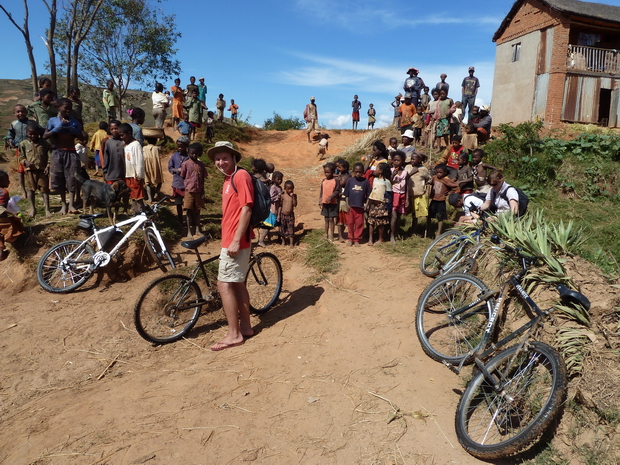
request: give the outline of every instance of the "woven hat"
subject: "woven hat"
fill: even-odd
[[[229,153],[235,156],[235,159],[238,164],[242,156],[233,146],[231,142],[225,141],[217,141],[214,147],[210,148],[207,152],[207,156],[214,162],[215,155],[219,153],[224,152]]]
[[[410,67],[407,72],[406,74],[408,74],[412,72],[412,70],[415,74],[419,74],[419,70],[417,68],[411,67]]]

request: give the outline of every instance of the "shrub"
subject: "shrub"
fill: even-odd
[[[291,129],[303,129],[305,126],[305,122],[297,117],[283,118],[275,112],[273,118],[268,119],[264,121],[263,129],[268,130],[272,130],[285,131]]]

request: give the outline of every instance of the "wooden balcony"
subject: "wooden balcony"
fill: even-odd
[[[567,69],[577,71],[584,71],[605,74],[620,75],[620,52],[616,50],[595,48],[593,47],[569,45],[567,57]]]

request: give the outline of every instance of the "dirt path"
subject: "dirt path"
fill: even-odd
[[[373,247],[350,248],[340,244],[342,269],[328,281],[313,284],[309,279],[311,272],[303,265],[301,246],[294,251],[278,245],[269,248],[283,260],[285,281],[281,304],[266,314],[252,319],[258,334],[242,346],[214,354],[207,347],[225,334],[224,326],[205,326],[206,319],[200,320],[188,339],[171,345],[151,348],[133,329],[132,307],[143,288],[161,272],[153,271],[126,282],[107,287],[92,280],[86,288],[69,295],[51,295],[34,286],[4,301],[0,332],[3,363],[0,369],[0,464],[219,464],[249,462],[271,464],[479,464],[460,447],[454,432],[454,413],[464,381],[423,355],[414,333],[414,304],[428,281],[417,269],[418,260],[397,258]],[[294,179],[300,202],[297,218],[307,228],[321,228],[322,222],[316,203],[318,180],[314,156],[317,144],[307,144],[304,131],[268,134],[242,148],[275,163],[288,179]],[[356,133],[342,131],[329,141],[332,155],[358,137]],[[14,262],[0,267],[3,280],[24,271]],[[388,424],[394,405],[403,413]],[[175,260],[192,258],[176,250]],[[216,243],[207,249],[216,253]]]

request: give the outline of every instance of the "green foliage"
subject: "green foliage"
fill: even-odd
[[[285,131],[290,129],[294,129],[296,130],[304,128],[306,124],[303,120],[297,117],[283,118],[275,112],[273,118],[268,119],[264,121],[263,128],[265,130],[272,130]]]
[[[336,273],[339,268],[339,252],[335,245],[331,242],[324,238],[323,231],[319,230],[313,230],[303,239],[308,245],[305,262],[309,266],[315,269],[320,278],[326,275]]]

